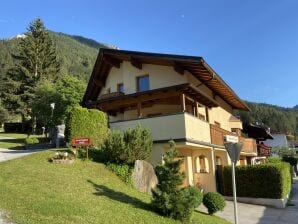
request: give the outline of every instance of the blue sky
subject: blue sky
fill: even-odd
[[[179,54],[202,56],[235,91],[242,98],[249,101],[262,102],[284,106],[291,107],[298,103],[298,1],[294,0],[205,0],[170,0],[134,0],[116,1],[112,0],[104,1],[80,0],[22,1],[10,0],[1,2],[0,15],[0,38],[9,38],[23,32],[28,25],[35,17],[40,16],[44,21],[47,28],[51,30],[80,35],[120,47],[120,49]]]

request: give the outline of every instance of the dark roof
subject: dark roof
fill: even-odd
[[[253,138],[260,141],[263,141],[267,139],[274,139],[274,138],[270,133],[266,127],[263,127],[255,125],[250,124],[248,125],[244,125],[243,132],[247,134],[249,136],[247,137]]]
[[[185,70],[188,71],[204,84],[212,90],[214,94],[219,96],[223,99],[235,109],[244,110],[249,110],[248,106],[238,97],[235,93],[220,77],[204,60],[202,57],[176,55],[153,53],[108,49],[100,49],[99,53],[90,78],[83,100],[83,104],[85,104],[89,101],[96,101],[101,89],[105,85],[106,79],[112,67],[114,66],[119,68],[123,61],[130,61],[135,66],[142,69],[142,64],[154,64],[158,65],[171,66],[178,72],[183,74]]]

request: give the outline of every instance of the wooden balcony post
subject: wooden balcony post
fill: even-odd
[[[185,94],[183,94],[180,96],[181,106],[182,112],[185,112],[186,111],[185,100]]]
[[[195,101],[195,117],[199,117],[199,105],[197,101]]]
[[[211,121],[209,119],[209,110],[207,106],[205,106],[206,120],[207,122]]]
[[[142,107],[141,102],[138,102],[137,107],[138,118],[141,118],[142,116]]]

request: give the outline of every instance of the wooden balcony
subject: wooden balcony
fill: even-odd
[[[210,123],[211,142],[213,144],[220,145],[224,145],[224,136],[226,135],[235,136],[239,138],[239,142],[242,142],[243,144],[242,152],[247,153],[252,153],[257,154],[257,147],[256,142],[254,139],[250,138],[245,138],[236,134],[223,129],[215,125],[211,124]]]
[[[257,144],[257,146],[258,156],[265,157],[269,157],[271,154],[271,147],[269,147],[263,144]]]

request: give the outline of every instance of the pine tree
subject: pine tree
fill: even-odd
[[[184,173],[180,171],[180,167],[184,160],[178,159],[178,152],[175,148],[175,144],[174,141],[169,141],[170,149],[165,153],[164,160],[164,164],[156,167],[155,170],[157,176],[158,182],[156,188],[152,190],[152,194],[153,198],[152,203],[153,208],[155,208],[157,212],[163,215],[176,219],[180,220],[183,222],[189,222],[192,213],[195,208],[199,206],[202,201],[202,195],[199,190],[193,187],[189,187],[183,188],[181,186],[185,177]]]
[[[18,47],[19,53],[12,55],[16,62],[14,66],[8,72],[7,76],[5,77],[4,84],[5,91],[2,92],[1,97],[3,99],[3,103],[7,109],[14,113],[21,114],[24,118],[31,115],[32,111],[30,105],[34,97],[36,85],[42,80],[55,81],[58,77],[60,66],[56,54],[55,47],[41,19],[37,18],[28,27],[24,37],[20,42]]]

